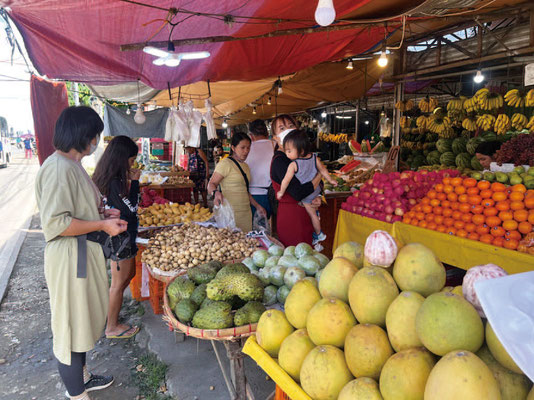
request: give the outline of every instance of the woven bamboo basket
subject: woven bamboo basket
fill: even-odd
[[[168,323],[170,329],[182,332],[188,336],[190,336],[201,339],[210,340],[232,341],[247,337],[256,332],[257,324],[251,324],[243,326],[224,329],[198,329],[182,323],[178,321],[170,307],[167,292],[167,287],[176,277],[166,283],[163,296],[164,301],[163,308],[163,320]]]

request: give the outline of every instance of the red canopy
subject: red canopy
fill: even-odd
[[[200,81],[241,80],[253,80],[292,73],[325,61],[336,60],[372,49],[384,36],[384,27],[369,27],[340,31],[197,45],[178,46],[175,52],[208,50],[212,56],[202,60],[186,60],[175,68],[152,65],[154,57],[141,51],[120,51],[120,45],[168,40],[170,25],[161,28],[168,12],[116,0],[39,0],[13,0],[7,2],[10,9],[9,13],[20,30],[29,54],[39,73],[49,78],[108,85],[139,80],[155,89],[166,89],[168,85],[176,87]],[[179,13],[174,17],[173,22],[183,21],[176,26],[172,35],[173,40],[192,38],[219,36],[246,37],[281,30],[315,26],[314,15],[317,0],[215,0],[175,1],[142,0],[144,4],[172,6],[211,14],[263,17],[297,20],[277,23],[257,19],[242,23],[224,23],[223,17],[217,18]],[[338,18],[348,15],[371,2],[370,0],[335,0],[335,6]],[[390,22],[388,29],[395,29]]]

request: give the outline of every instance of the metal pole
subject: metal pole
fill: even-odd
[[[79,106],[80,104],[79,98],[79,94],[78,89],[79,91],[79,86],[77,82],[74,82],[73,85],[73,94],[74,102],[75,106]]]
[[[392,146],[396,146],[400,145],[400,123],[401,111],[394,107],[393,119],[393,123],[394,129],[393,128]],[[396,104],[399,101],[403,101],[404,97],[404,83],[398,81],[395,85],[394,103]]]
[[[360,106],[360,101],[359,99],[356,106],[355,115],[355,138],[356,142],[358,140],[359,128],[359,124]]]

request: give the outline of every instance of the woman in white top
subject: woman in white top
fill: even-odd
[[[273,157],[275,144],[272,140],[268,139],[268,132],[265,124],[263,120],[257,119],[249,124],[249,130],[252,141],[250,151],[246,159],[246,163],[249,167],[251,172],[250,193],[255,200],[266,210],[268,218],[270,218],[272,211],[268,196],[268,189],[271,184],[270,171],[271,162]],[[252,208],[253,218],[256,211],[255,207],[251,206]]]

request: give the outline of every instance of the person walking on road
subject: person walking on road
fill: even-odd
[[[24,144],[25,154],[25,158],[27,159],[31,159],[32,157],[33,150],[32,145],[30,138],[26,138],[23,142]]]
[[[56,150],[43,164],[37,176],[35,188],[42,228],[46,242],[44,261],[45,276],[50,298],[53,351],[58,363],[59,374],[66,387],[69,399],[90,400],[89,391],[106,388],[113,383],[113,376],[92,375],[86,367],[86,352],[94,348],[104,329],[108,304],[108,281],[105,257],[100,244],[86,239],[89,233],[103,231],[110,236],[115,236],[127,230],[127,222],[119,219],[119,209],[103,210],[101,194],[81,165],[82,158],[91,154],[96,150],[99,137],[104,127],[103,122],[95,111],[88,107],[68,107],[63,111],[56,122],[53,144]]]

